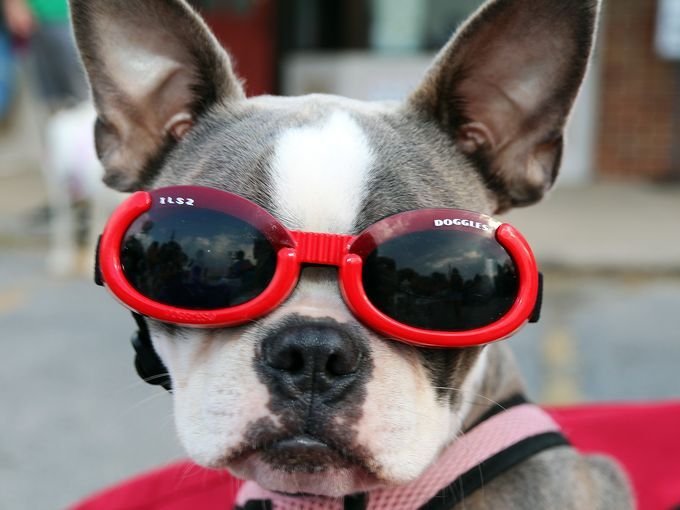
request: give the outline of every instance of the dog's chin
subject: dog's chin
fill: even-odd
[[[243,454],[235,459],[231,459],[223,465],[239,478],[253,480],[266,490],[288,494],[336,497],[367,491],[381,485],[380,480],[359,462],[349,459],[334,449],[317,440],[303,436],[279,441],[269,447]]]
[[[276,464],[264,460],[260,454],[253,454],[230,466],[230,470],[239,478],[256,481],[264,489],[276,492],[294,495],[311,495],[331,497],[338,497],[372,490],[381,484],[377,478],[364,468],[357,466],[350,466],[342,467],[318,465],[319,464],[305,466],[301,464],[295,470],[285,469]]]

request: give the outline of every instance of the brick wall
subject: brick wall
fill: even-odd
[[[673,121],[674,94],[680,94],[674,68],[677,64],[672,64],[657,57],[654,48],[654,36],[657,2],[653,0],[606,0],[601,44],[602,58],[602,79],[597,158],[597,167],[601,176],[612,178],[656,180],[671,176],[671,148]]]

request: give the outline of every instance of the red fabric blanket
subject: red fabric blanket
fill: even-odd
[[[680,509],[680,402],[658,404],[596,405],[548,410],[562,427],[566,435],[578,449],[584,452],[601,452],[616,458],[628,473],[633,485],[640,510],[665,510]]]
[[[575,447],[584,452],[598,452],[614,456],[626,470],[634,485],[639,510],[670,510],[680,507],[680,402],[656,404],[594,405],[549,409]],[[99,493],[73,506],[71,510],[223,510],[229,508],[242,482],[225,473],[207,470],[185,461],[143,474]]]

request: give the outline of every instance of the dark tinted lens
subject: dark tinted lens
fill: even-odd
[[[144,295],[158,302],[186,309],[216,309],[241,304],[259,295],[272,280],[276,265],[276,251],[261,233],[244,221],[220,212],[192,207],[182,207],[149,212],[136,220],[129,229],[124,239],[121,258],[125,276],[135,289]]]
[[[411,233],[388,241],[381,245],[366,258],[363,271],[363,284],[369,300],[381,311],[393,319],[408,325],[431,330],[456,331],[475,329],[492,323],[504,315],[512,307],[518,292],[518,276],[511,258],[494,239],[462,231],[441,230]]]

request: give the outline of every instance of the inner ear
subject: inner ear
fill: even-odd
[[[482,150],[492,150],[497,144],[496,139],[491,131],[484,123],[478,122],[468,122],[460,127],[457,132],[458,145],[465,154],[472,155]]]
[[[164,127],[164,132],[171,136],[173,140],[178,141],[184,137],[194,125],[194,117],[188,112],[180,112],[173,116]]]
[[[420,86],[409,99],[410,106],[436,122],[447,132],[460,150],[472,158],[488,185],[497,194],[498,211],[514,206],[527,205],[539,199],[553,184],[560,161],[564,125],[585,73],[591,48],[598,7],[598,0],[490,0],[465,24],[440,53]]]

